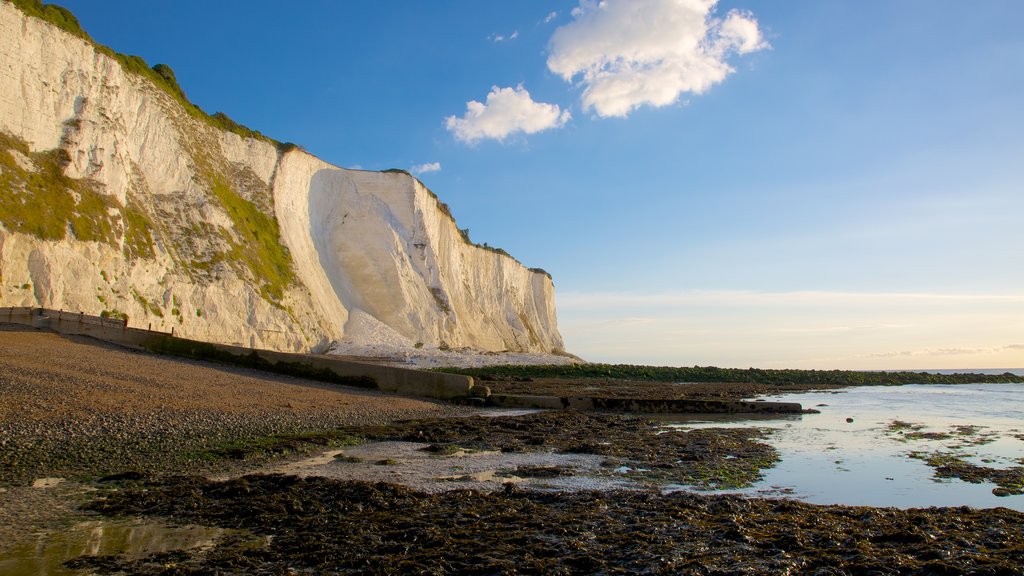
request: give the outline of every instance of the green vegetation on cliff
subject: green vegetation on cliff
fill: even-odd
[[[274,143],[282,153],[296,146],[278,143],[218,112],[211,116],[189,101],[171,68],[163,63],[150,67],[141,57],[121,54],[92,40],[68,9],[34,0],[8,0],[25,13],[50,23],[92,44],[97,51],[115,59],[126,73],[141,77],[170,97],[185,114],[170,114],[180,133],[181,146],[187,150],[201,181],[232,222],[229,228],[204,227],[180,207],[162,207],[143,196],[129,195],[128,206],[122,206],[113,195],[104,194],[100,183],[69,178],[63,172],[69,160],[67,150],[57,149],[43,153],[31,153],[27,144],[14,136],[2,135],[0,148],[14,152],[0,153],[3,171],[0,192],[0,222],[11,231],[22,232],[46,240],[63,240],[69,230],[77,240],[95,240],[122,247],[126,257],[154,258],[155,235],[190,276],[199,279],[215,279],[217,265],[225,262],[257,284],[263,297],[277,306],[295,277],[289,252],[282,244],[266,183],[250,175],[260,186],[239,182],[238,169],[218,154],[219,146],[211,131],[197,130],[190,117],[219,130]],[[157,214],[178,215],[176,220],[166,221]]]
[[[291,258],[288,249],[280,243],[279,225],[276,219],[264,213],[253,203],[242,197],[217,177],[213,177],[212,191],[234,223],[236,238],[228,237],[227,240],[231,247],[228,257],[230,261],[236,262],[248,268],[256,279],[263,282],[260,288],[262,296],[269,301],[277,303],[283,296],[284,291],[295,279]]]
[[[67,8],[52,4],[44,4],[39,0],[8,0],[25,13],[51,23],[65,31],[88,41],[93,42],[92,38],[82,29],[76,17]]]
[[[211,147],[201,142],[182,142],[189,151],[203,180],[233,221],[234,230],[221,232],[228,247],[215,253],[183,254],[177,260],[193,273],[208,277],[214,265],[224,262],[242,265],[250,270],[255,281],[261,282],[261,293],[267,300],[277,303],[295,278],[290,256],[280,241],[278,224],[266,207],[247,200],[230,180],[231,167],[225,165],[222,159],[211,156]],[[212,127],[248,138],[260,139],[273,143],[282,154],[298,147],[293,144],[279,142],[236,122],[222,112],[208,114],[189,100],[169,65],[157,64],[151,67],[142,57],[123,54],[96,42],[81,26],[75,16],[66,8],[36,0],[3,0],[10,2],[29,16],[39,18],[93,45],[97,51],[117,61],[125,72],[144,78],[179,104],[186,115]],[[125,253],[130,256],[153,257],[153,222],[137,204],[126,207],[117,206],[124,227]],[[94,218],[88,222],[71,222],[77,238],[111,241],[116,235],[112,224]],[[36,220],[48,220],[32,233],[42,238],[55,239],[64,237],[64,223],[43,213]],[[99,193],[82,196],[80,211],[96,214],[107,197]],[[466,243],[499,254],[511,257],[506,251],[486,244],[473,244],[464,233]],[[445,215],[452,216],[449,208],[431,191],[425,188]],[[204,140],[202,136],[184,126],[180,126],[183,136]],[[397,173],[415,178],[405,169],[388,169],[385,173]],[[64,177],[59,172],[46,175],[52,180]],[[56,205],[68,212],[66,203]],[[546,273],[538,268],[531,271]]]
[[[70,161],[67,151],[59,148],[42,152],[31,152],[26,142],[8,133],[0,132],[0,222],[8,231],[24,233],[44,240],[63,240],[70,233],[76,240],[101,242],[123,248],[127,257],[152,256],[153,250],[148,218],[135,206],[125,207],[114,197],[102,193],[100,185],[92,180],[71,178],[64,174],[64,169]]]
[[[142,206],[137,202],[129,201],[129,205],[121,209],[121,215],[124,222],[124,242],[123,246],[125,255],[130,258],[141,258],[152,259],[155,255],[153,247],[154,243],[152,235],[153,223],[143,210]]]

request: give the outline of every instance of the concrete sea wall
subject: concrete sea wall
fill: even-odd
[[[407,395],[446,400],[488,396],[489,388],[475,386],[472,377],[383,366],[336,359],[329,356],[287,353],[196,341],[178,337],[173,334],[130,327],[122,320],[41,308],[11,307],[0,309],[0,322],[23,325],[52,330],[62,334],[87,336],[129,347],[165,354],[203,360],[216,361],[274,372]]]

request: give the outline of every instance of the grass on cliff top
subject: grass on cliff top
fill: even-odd
[[[529,366],[499,366],[476,368],[442,368],[437,371],[461,374],[483,379],[538,378],[565,378],[569,379],[602,378],[659,382],[748,382],[770,385],[805,384],[818,385],[884,385],[994,383],[1024,383],[1024,377],[1008,373],[1000,375],[970,374],[936,374],[920,372],[871,372],[836,370],[758,369],[754,368],[740,369],[709,367],[662,367],[633,365],[587,364]]]
[[[71,11],[64,7],[52,4],[43,4],[41,0],[8,0],[15,6],[28,15],[36,17],[48,22],[67,32],[93,43],[95,41],[87,34]]]

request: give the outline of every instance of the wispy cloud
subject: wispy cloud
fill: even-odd
[[[509,136],[519,133],[531,134],[564,125],[572,117],[568,110],[562,111],[558,105],[538,102],[534,101],[527,90],[520,84],[514,88],[493,86],[484,103],[477,101],[467,102],[465,114],[461,118],[453,116],[446,117],[446,128],[453,133],[456,139],[471,144],[487,139],[502,141]]]
[[[544,22],[546,24],[551,22],[554,20],[558,17],[558,13],[559,12],[553,11],[549,13],[548,13],[543,20],[543,24]]]
[[[489,39],[496,43],[504,42],[514,40],[519,37],[519,31],[515,29],[511,34],[507,35],[492,34]]]
[[[906,350],[876,353],[865,355],[868,358],[881,358],[879,359],[901,357],[907,358],[914,357],[933,357],[956,356],[989,355],[999,353],[1007,347],[975,348],[968,348],[950,347],[946,348]]]
[[[640,106],[660,107],[675,103],[685,93],[701,94],[734,72],[728,61],[732,56],[752,53],[769,47],[753,15],[748,11],[730,10],[724,18],[715,17],[714,10],[717,0],[686,2],[670,0],[581,0],[579,6],[572,11],[573,21],[557,29],[550,41],[548,68],[569,83],[578,77],[584,89],[582,99],[584,110],[594,110],[600,117],[625,116]]]
[[[942,348],[928,351],[928,354],[938,356],[965,355],[972,355],[982,353],[991,352],[996,349],[972,348]]]
[[[430,163],[426,163],[413,166],[410,170],[413,174],[421,174],[440,171],[442,168],[440,162],[432,162]]]

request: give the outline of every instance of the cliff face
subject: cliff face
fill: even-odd
[[[40,306],[129,317],[132,326],[146,326],[204,340],[285,350],[319,349],[343,337],[358,339],[368,325],[385,326],[409,342],[486,350],[549,352],[563,347],[556,325],[552,280],[544,273],[528,270],[509,256],[467,243],[444,206],[419,181],[407,175],[339,169],[297,149],[237,130],[226,130],[152,78],[149,69],[132,70],[132,62],[0,1],[0,306]]]

